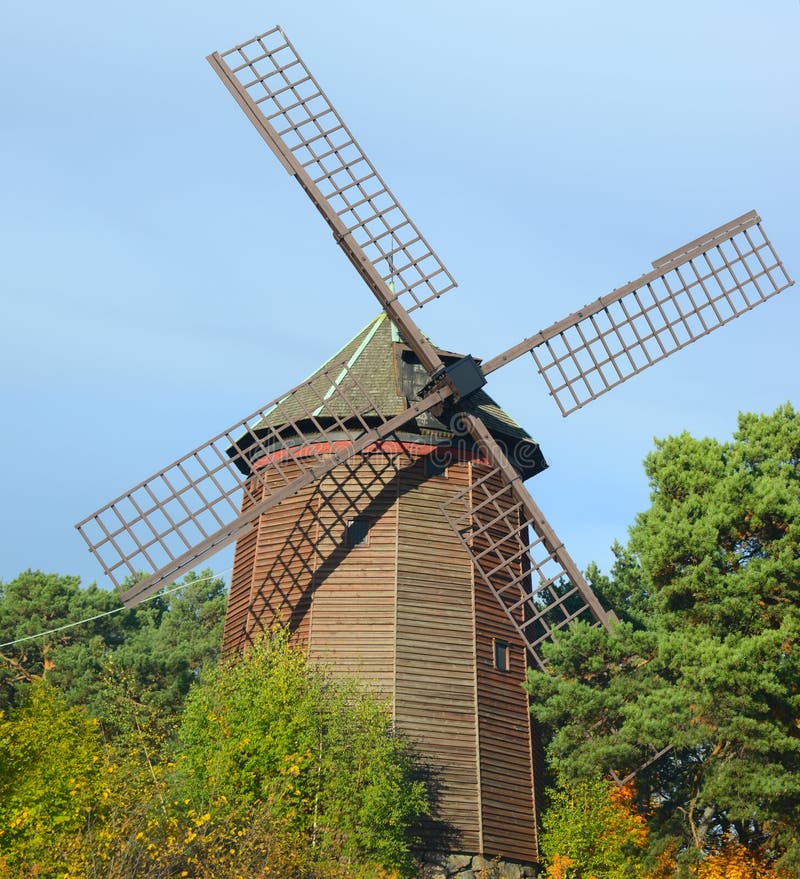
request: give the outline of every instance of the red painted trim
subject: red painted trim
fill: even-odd
[[[394,440],[380,440],[366,447],[360,454],[404,454],[423,458],[437,450],[452,455],[457,462],[472,461],[479,464],[488,465],[488,461],[477,453],[461,448],[414,442],[401,442]],[[252,464],[253,469],[260,469],[271,463],[278,463],[284,460],[294,458],[299,459],[329,454],[345,449],[351,445],[348,440],[311,443],[281,450],[258,459]]]

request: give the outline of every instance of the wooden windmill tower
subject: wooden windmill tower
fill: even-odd
[[[532,761],[528,704],[520,685],[525,673],[525,645],[486,585],[476,579],[474,565],[441,507],[458,503],[478,474],[488,474],[490,467],[456,418],[442,420],[427,413],[330,470],[322,480],[294,494],[237,542],[224,639],[226,650],[242,648],[280,614],[313,656],[341,672],[367,680],[391,699],[396,723],[434,765],[442,789],[438,815],[457,831],[460,851],[491,852],[524,861],[536,860]],[[353,377],[369,386],[371,403],[384,419],[402,413],[425,376],[414,354],[384,314],[374,320],[333,358],[345,360]],[[545,467],[539,447],[481,390],[471,400],[492,434],[520,462],[523,476],[532,475]],[[305,426],[293,454],[334,452],[337,443]],[[310,381],[319,385],[305,408],[315,407],[341,369],[326,364]],[[277,431],[285,424],[280,406],[264,419]],[[458,362],[458,357],[437,351],[445,364]],[[250,468],[258,471],[268,461],[256,458]],[[266,484],[278,487],[281,478],[272,473]],[[498,508],[518,519],[503,499]],[[520,558],[511,565],[516,575],[523,572]]]
[[[237,542],[224,642],[237,650],[280,613],[313,654],[374,682],[391,697],[397,725],[411,736],[438,771],[442,788],[440,815],[455,831],[452,849],[533,862],[537,857],[531,733],[526,698],[519,686],[527,662],[542,666],[541,643],[578,618],[607,627],[608,616],[522,482],[545,467],[538,445],[482,391],[487,375],[529,352],[564,416],[792,284],[753,211],[654,261],[652,271],[484,362],[435,348],[412,318],[413,311],[456,286],[454,281],[371,164],[283,32],[277,28],[208,60],[285,169],[297,179],[384,311],[312,377],[128,491],[77,526],[115,585],[143,570],[154,572],[120,595],[128,605],[140,601],[226,545]]]

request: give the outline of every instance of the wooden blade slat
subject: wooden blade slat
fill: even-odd
[[[392,434],[410,420],[442,403],[452,393],[445,387],[392,418],[385,418],[348,360],[328,366],[290,392],[258,410],[137,485],[77,524],[78,530],[114,584],[120,589],[126,579],[149,575],[121,594],[127,604],[138,602],[234,540],[259,516],[302,488],[322,477],[330,468]]]
[[[338,242],[358,265],[367,261],[374,269],[388,300],[399,302],[409,313],[457,286],[455,281],[380,176],[282,30],[277,27],[227,51],[210,55],[208,60],[287,170],[295,177],[331,225]]]
[[[498,601],[515,627],[535,663],[542,669],[546,663],[540,645],[552,639],[553,633],[580,619],[595,625],[608,626],[608,616],[560,540],[523,484],[521,478],[503,451],[477,416],[465,413],[463,421],[490,463],[477,477],[469,487],[442,506],[443,513],[473,561],[476,572]]]
[[[753,308],[794,284],[761,226],[757,213],[751,212],[724,225],[654,262],[654,270],[543,330],[482,365],[486,374],[529,351],[564,416],[571,413],[629,378]]]

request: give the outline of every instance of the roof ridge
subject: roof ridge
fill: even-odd
[[[318,416],[322,412],[325,402],[335,393],[338,386],[344,379],[363,353],[374,337],[382,322],[387,316],[385,312],[381,312],[372,322],[362,329],[361,333],[367,331],[355,351],[343,366],[339,374],[323,396],[321,405],[311,413],[314,417]],[[360,333],[354,337],[323,365],[322,370],[340,354],[358,339]]]

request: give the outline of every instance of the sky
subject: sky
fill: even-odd
[[[414,316],[440,347],[487,358],[650,269],[650,261],[754,207],[791,276],[799,276],[800,4],[799,0],[672,2],[465,2],[406,0],[403,4],[155,0],[127,4],[46,2],[0,6],[0,119],[0,261],[2,428],[0,435],[0,581],[31,567],[109,585],[73,525],[98,507],[306,377],[374,316],[378,306],[333,241],[318,213],[276,161],[204,59],[280,23],[393,192],[460,284]],[[527,485],[580,567],[594,560],[608,570],[612,545],[649,503],[642,462],[656,438],[681,433],[730,439],[740,411],[770,412],[787,401],[798,404],[800,289],[798,285],[564,420],[527,356],[492,376],[487,390],[539,441],[551,467]]]

